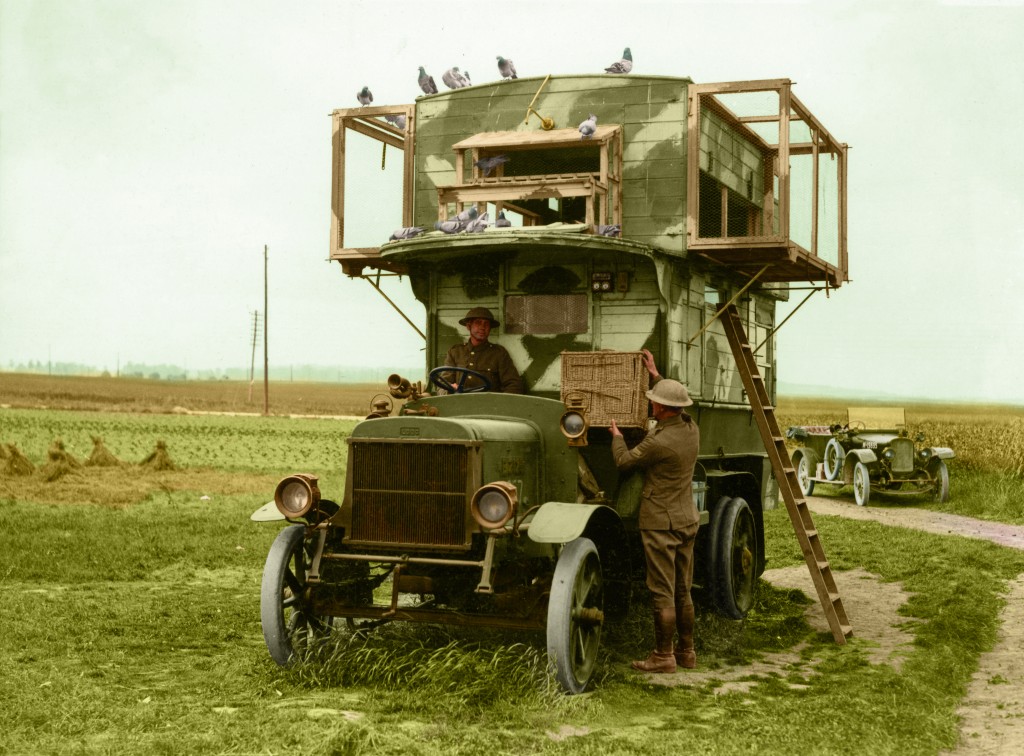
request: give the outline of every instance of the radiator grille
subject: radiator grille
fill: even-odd
[[[471,447],[462,444],[391,442],[361,442],[353,439],[349,450],[350,460],[349,473],[352,477],[351,523],[347,541],[421,548],[463,548],[469,545],[466,529],[466,515],[471,472],[469,459]]]
[[[896,438],[891,443],[891,447],[894,453],[892,461],[892,468],[893,472],[906,473],[911,472],[914,468],[914,444],[909,438]]]

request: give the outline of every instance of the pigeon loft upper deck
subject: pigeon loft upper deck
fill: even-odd
[[[366,268],[402,271],[402,263],[389,259],[388,235],[395,228],[417,226],[440,236],[433,225],[471,207],[511,219],[512,227],[486,229],[502,235],[579,226],[594,234],[599,226],[618,225],[622,238],[679,257],[695,255],[749,278],[757,273],[761,281],[797,281],[839,286],[848,279],[846,240],[846,145],[837,141],[794,94],[789,79],[697,84],[687,78],[627,75],[548,76],[498,81],[417,98],[414,104],[334,110],[331,259],[339,261],[348,275],[359,275]],[[389,146],[400,151],[401,160],[390,161],[395,181],[388,189],[366,190],[375,151],[346,138],[350,131],[383,143],[382,168]],[[598,123],[593,135],[584,138],[577,127],[593,113]],[[386,116],[404,116],[404,130],[384,120]]]

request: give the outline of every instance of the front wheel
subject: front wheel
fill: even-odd
[[[719,612],[732,619],[743,619],[754,605],[756,594],[756,571],[759,560],[759,552],[754,516],[749,504],[741,497],[724,499],[715,510],[715,523],[712,528],[711,559],[712,586],[715,605]]]
[[[548,657],[559,683],[569,694],[579,694],[585,690],[595,667],[604,617],[603,604],[603,580],[600,558],[594,543],[589,539],[580,537],[570,542],[563,548],[556,564],[549,600],[546,631]]]
[[[934,487],[933,492],[933,500],[940,503],[946,503],[949,499],[949,482],[948,469],[943,460],[932,461],[929,469],[933,482]]]
[[[272,545],[266,560],[261,587],[261,623],[266,644],[271,656],[278,665],[287,666],[305,657],[316,642],[323,639],[331,629],[332,618],[319,617],[312,609],[307,590],[307,572],[310,560],[306,550],[305,525],[293,525],[281,531]]]
[[[867,466],[862,462],[857,462],[854,467],[853,472],[853,488],[855,501],[858,506],[866,506],[870,498],[870,478]]]

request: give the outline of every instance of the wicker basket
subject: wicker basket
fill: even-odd
[[[613,419],[620,427],[646,427],[648,413],[648,402],[646,395],[649,385],[649,377],[641,352],[600,351],[596,352],[561,352],[561,400],[568,405],[570,398],[582,398],[590,427],[609,427]]]

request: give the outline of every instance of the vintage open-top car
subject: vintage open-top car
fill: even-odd
[[[803,494],[812,495],[816,483],[839,485],[852,485],[856,504],[863,506],[869,503],[872,489],[892,495],[931,495],[935,501],[944,502],[949,499],[949,477],[945,461],[956,456],[950,447],[924,446],[925,437],[920,432],[911,438],[906,428],[905,413],[902,408],[849,408],[847,423],[827,426],[794,426],[787,429],[787,436],[802,445],[791,453]]]

